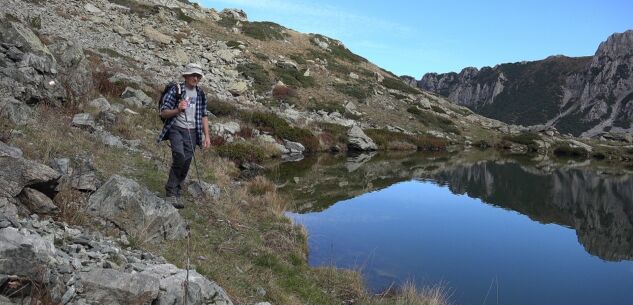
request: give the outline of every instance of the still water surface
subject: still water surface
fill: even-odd
[[[542,170],[515,160],[464,162],[443,156],[416,155],[396,158],[370,156],[360,160],[328,157],[302,161],[298,164],[282,164],[274,177],[279,182],[292,181],[284,188],[299,204],[289,216],[306,227],[309,235],[309,261],[312,266],[332,265],[361,270],[370,288],[377,291],[409,280],[421,285],[443,284],[450,289],[455,304],[591,304],[628,305],[633,303],[633,178],[624,176],[611,177],[576,169],[552,169]]]

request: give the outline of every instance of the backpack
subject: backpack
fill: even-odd
[[[162,92],[158,101],[158,112],[162,122],[164,123],[166,120],[165,118],[161,117],[160,116],[161,109],[163,104],[164,104],[164,100],[166,95],[174,86],[177,87],[177,101],[179,101],[181,96],[182,96],[182,90],[180,84],[172,81],[167,84]]]

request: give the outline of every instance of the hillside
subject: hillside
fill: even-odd
[[[629,133],[633,130],[630,123],[633,118],[630,103],[633,86],[631,75],[633,52],[633,30],[614,34],[600,44],[594,56],[573,58],[564,56],[553,56],[537,61],[500,64],[494,67],[485,67],[480,70],[473,68],[467,68],[458,73],[448,73],[444,74],[428,73],[417,83],[417,87],[438,93],[459,105],[466,106],[479,114],[511,124],[529,125],[542,124],[556,127],[560,132],[586,136],[598,136],[604,133]]]
[[[400,301],[423,305],[430,300],[442,305],[445,297],[439,288],[418,290],[410,286],[377,298],[364,287],[359,273],[331,268],[309,268],[307,258],[306,232],[283,215],[290,202],[277,191],[277,186],[261,176],[266,160],[293,161],[318,152],[346,153],[350,151],[387,150],[464,152],[481,148],[481,153],[518,154],[540,159],[542,168],[548,168],[556,157],[573,166],[600,167],[606,174],[632,171],[633,147],[625,141],[579,140],[543,126],[515,126],[484,117],[430,92],[413,88],[345,47],[342,42],[317,34],[303,34],[270,22],[250,22],[243,11],[233,9],[220,12],[183,1],[169,0],[106,0],[74,1],[6,0],[0,8],[0,205],[0,304],[184,304],[234,304],[388,304]],[[178,212],[162,198],[171,158],[168,144],[154,142],[162,126],[157,109],[157,98],[167,82],[180,79],[180,73],[187,62],[201,62],[205,75],[201,83],[208,95],[212,149],[197,152],[186,186],[186,208]],[[188,273],[190,278],[187,294],[182,286]]]

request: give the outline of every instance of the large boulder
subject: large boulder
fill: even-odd
[[[187,271],[170,264],[153,265],[140,274],[151,276],[157,278],[160,282],[160,293],[156,301],[155,305],[162,305],[183,304],[184,296],[183,284],[187,278]],[[190,269],[188,280],[187,304],[196,305],[204,305],[208,304],[221,305],[231,305],[233,304],[224,290],[214,282],[210,281],[195,271]]]
[[[227,142],[232,142],[237,133],[239,133],[241,130],[240,124],[236,122],[226,122],[224,123],[215,123],[211,126],[211,130],[212,134],[220,136]]]
[[[146,106],[144,107],[150,106],[153,102],[152,98],[150,97],[141,90],[135,89],[128,86],[121,95],[121,98],[130,106],[139,107]]]
[[[12,198],[4,198],[0,197],[0,229],[8,227],[19,227],[18,216],[18,210],[16,206],[16,200]]]
[[[21,230],[11,227],[0,229],[0,270],[3,274],[14,275],[35,279],[41,278],[44,271],[44,275],[48,269],[48,265],[55,256],[55,248],[52,242],[44,239],[38,234],[32,233],[27,230]]]
[[[149,275],[136,273],[137,274],[126,273],[112,269],[95,269],[80,275],[79,282],[82,292],[81,296],[87,300],[97,304],[122,305],[134,304],[143,305],[150,305],[156,299],[159,293],[159,280]]]
[[[35,113],[33,109],[24,103],[17,100],[11,97],[0,97],[0,119],[6,119],[17,125],[25,125],[29,123],[34,122]]]
[[[8,145],[3,142],[0,141],[0,156],[7,156],[15,158],[21,158],[23,155],[23,151],[18,148]]]
[[[122,177],[118,175],[114,175],[90,197],[88,205],[88,213],[105,219],[112,222],[130,235],[143,241],[151,241],[172,240],[184,238],[187,234],[185,222],[176,209],[133,180]]]
[[[51,51],[56,57],[59,68],[63,70],[59,77],[62,82],[67,85],[67,88],[76,99],[80,99],[87,98],[91,93],[94,88],[93,78],[91,70],[90,63],[86,57],[80,44],[73,42],[60,39],[50,46]]]
[[[348,132],[348,146],[349,150],[368,151],[377,150],[377,145],[373,141],[373,140],[366,135],[361,128],[357,126],[353,126]]]
[[[21,158],[15,158],[7,156],[0,156],[0,189],[0,197],[15,197],[22,192],[23,188],[28,186],[49,195],[53,193],[57,185],[60,175],[58,172],[47,166],[36,162]]]
[[[24,188],[18,197],[21,203],[29,209],[32,213],[43,214],[54,214],[59,212],[59,208],[55,205],[51,199],[44,194],[36,190],[29,188]]]
[[[191,194],[193,198],[197,199],[202,198],[211,198],[218,201],[220,194],[220,189],[217,185],[208,183],[203,181],[197,182],[199,181],[194,181],[189,184],[187,191]]]
[[[90,113],[77,113],[73,118],[71,124],[71,126],[76,127],[83,129],[85,129],[91,132],[95,130],[96,129],[96,125],[94,119]]]

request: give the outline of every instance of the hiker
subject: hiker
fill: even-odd
[[[169,139],[172,153],[172,162],[168,180],[165,186],[166,194],[166,202],[179,209],[184,208],[184,204],[181,200],[182,185],[187,175],[195,149],[194,144],[199,145],[206,149],[210,146],[208,119],[206,111],[207,107],[207,102],[204,92],[198,85],[203,76],[200,64],[189,63],[182,74],[184,82],[167,86],[161,97],[160,114],[161,118],[165,119],[163,128],[158,138],[157,142]]]

